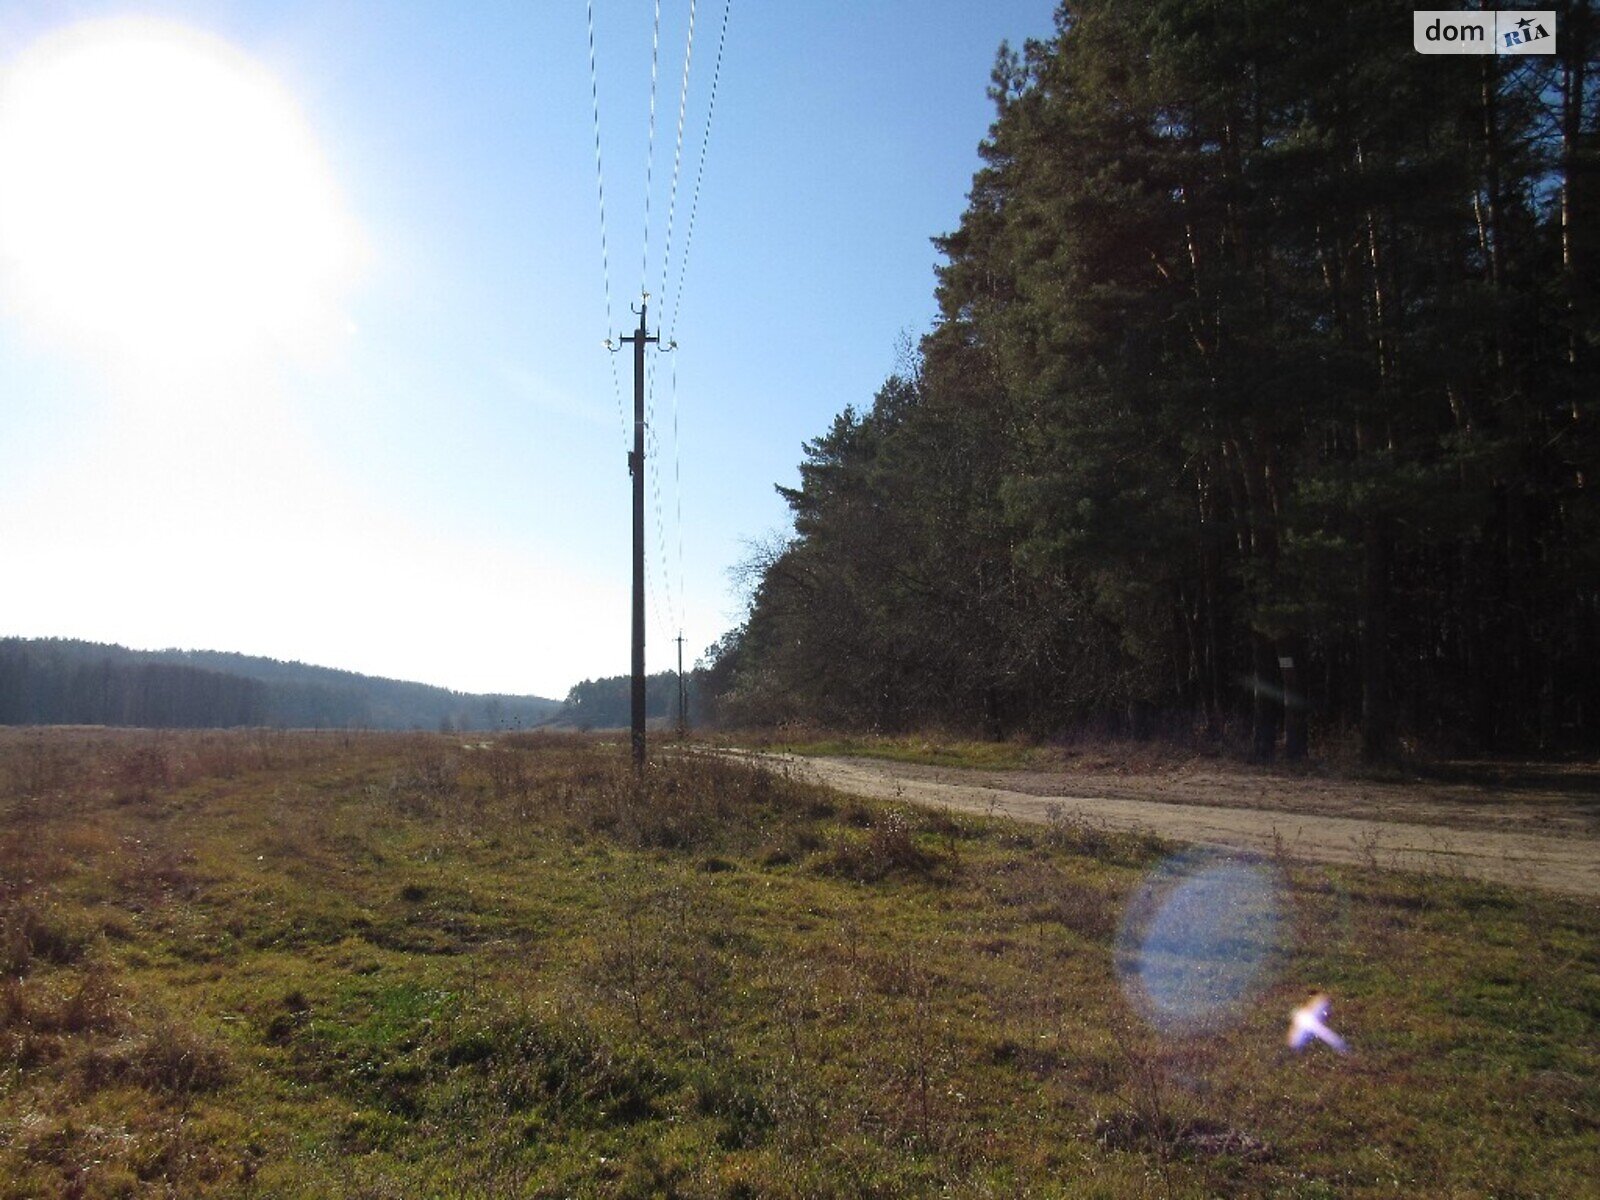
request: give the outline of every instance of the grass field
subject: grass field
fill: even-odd
[[[773,753],[831,757],[867,757],[932,766],[1008,769],[1053,765],[1064,757],[1058,749],[1020,741],[986,741],[946,736],[847,734],[818,732],[792,735],[742,731],[726,744],[743,748],[756,748]]]
[[[1417,778],[1417,771],[1400,772],[1394,767],[1365,768],[1349,752],[1346,740],[1336,735],[1325,737],[1316,763],[1281,762],[1264,766],[1250,762],[1247,746],[1237,741],[1210,742],[1197,736],[1137,740],[1087,733],[1046,742],[1020,737],[1003,740],[988,740],[941,732],[902,734],[856,733],[820,728],[802,727],[776,730],[751,729],[710,736],[708,740],[724,747],[814,757],[864,757],[926,766],[997,770],[1073,770],[1141,772],[1208,763],[1246,768],[1257,774],[1325,774],[1348,777]]]
[[[662,752],[636,789],[623,746],[580,737],[0,731],[0,1196],[578,1197],[1595,1195],[1600,1123],[1600,918],[1592,905],[1449,880],[1267,862],[1251,869],[1282,882],[1281,942],[1227,1017],[1183,1033],[1153,1029],[1118,983],[1123,912],[1173,848],[1070,823],[1029,828],[856,802],[738,762]],[[1288,1012],[1315,988],[1334,997],[1331,1023],[1353,1043],[1351,1055],[1283,1047]]]

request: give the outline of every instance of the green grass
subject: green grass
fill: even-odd
[[[814,734],[791,737],[749,732],[737,738],[738,748],[757,748],[768,752],[820,757],[868,757],[923,765],[997,769],[1016,769],[1059,764],[1062,755],[1048,747],[1019,741],[985,741],[935,735]]]
[[[1122,912],[1167,848],[1083,826],[1025,827],[859,802],[736,762],[663,753],[636,791],[622,748],[575,737],[504,737],[484,751],[441,736],[0,732],[0,1197],[194,1195],[320,1197],[1213,1196],[1584,1195],[1600,1146],[1600,918],[1594,906],[1454,881],[1284,864],[1286,944],[1250,1000],[1223,1026],[1184,1036],[1158,1034],[1124,999],[1113,970]],[[1289,1010],[1314,988],[1329,992],[1355,1054],[1289,1054],[1280,1043]]]

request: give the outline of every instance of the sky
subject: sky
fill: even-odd
[[[733,3],[717,71],[726,0],[661,0],[594,1],[594,77],[584,1],[197,0],[142,4],[10,0],[0,25],[0,634],[237,651],[482,692],[562,696],[579,679],[627,673],[629,656],[631,350],[612,356],[602,343],[633,330],[641,290],[670,354],[650,350],[648,669],[674,668],[681,630],[686,667],[744,615],[733,567],[790,525],[774,484],[794,484],[803,446],[848,405],[864,407],[936,317],[933,237],[956,228],[993,110],[984,90],[998,45],[1050,34],[1049,0]]]

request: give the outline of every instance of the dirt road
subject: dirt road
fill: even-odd
[[[1000,771],[929,767],[875,759],[751,754],[782,769],[850,793],[1042,823],[1057,815],[1117,829],[1147,829],[1169,839],[1291,857],[1460,876],[1600,898],[1600,805],[1585,781],[1576,787],[1559,775],[1507,787],[1418,783],[1395,785],[1206,771],[1103,775],[1090,772]]]

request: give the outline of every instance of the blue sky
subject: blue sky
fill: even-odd
[[[0,447],[0,539],[13,566],[0,601],[0,633],[238,650],[477,690],[561,695],[579,679],[628,669],[629,489],[619,402],[631,400],[629,356],[608,357],[584,3],[322,3],[15,4],[0,17],[0,171],[40,177],[5,140],[6,103],[21,113],[17,81],[76,25],[120,48],[133,35],[221,66],[213,74],[165,71],[180,93],[177,119],[154,117],[79,157],[137,148],[118,168],[60,177],[90,198],[37,205],[70,248],[74,222],[113,229],[140,203],[125,238],[157,249],[110,269],[104,254],[60,268],[14,210],[1,211],[0,366],[8,432]],[[651,541],[650,669],[671,667],[680,627],[689,661],[742,615],[728,572],[748,542],[788,526],[772,484],[793,482],[802,445],[847,404],[864,405],[933,318],[934,236],[956,225],[992,112],[984,92],[997,44],[1050,32],[1048,2],[734,4],[682,296],[675,299],[724,3],[698,0],[677,201],[671,183],[689,2],[662,3],[648,261],[643,233],[653,6],[598,0],[594,8],[614,335],[630,329],[641,279],[659,293],[670,208],[673,224],[667,295],[652,301],[652,326],[676,313],[677,355],[655,359]],[[237,194],[215,180],[215,132],[187,124],[198,111],[238,128]],[[266,114],[206,93],[212,77],[251,79]],[[137,112],[141,59],[122,82],[84,103]],[[212,229],[193,197],[216,186],[217,205],[261,209]],[[89,125],[43,125],[52,155],[102,127]],[[51,284],[52,309],[14,260],[32,253]]]

